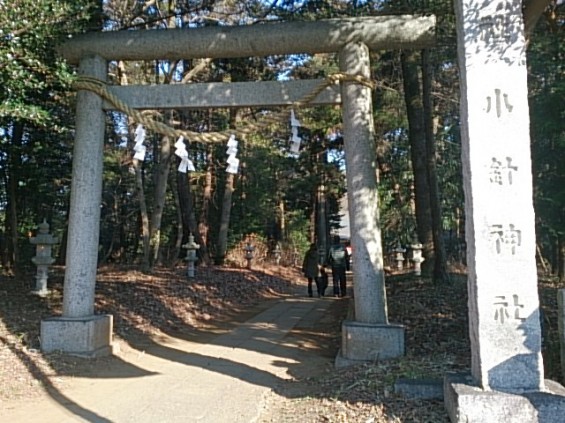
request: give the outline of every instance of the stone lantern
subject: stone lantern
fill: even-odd
[[[273,257],[274,255],[276,265],[279,265],[282,255],[282,250],[280,245],[281,244],[277,242],[273,251]]]
[[[395,253],[395,260],[397,264],[397,268],[398,270],[402,270],[403,268],[403,264],[405,260],[404,254],[406,251],[406,249],[402,247],[401,243],[399,241],[398,244],[394,251]]]
[[[247,261],[247,269],[251,269],[251,262],[254,257],[254,252],[255,248],[248,240],[245,247],[244,248],[245,254],[245,258]]]
[[[197,256],[196,252],[200,247],[200,245],[194,242],[194,236],[190,233],[188,237],[188,242],[181,247],[187,249],[186,261],[187,259],[187,278],[195,278],[195,263],[197,260]]]
[[[57,238],[52,236],[49,232],[50,225],[44,220],[42,223],[38,225],[38,234],[30,239],[31,244],[36,245],[36,256],[31,259],[33,263],[37,266],[36,281],[36,286],[32,293],[41,296],[45,296],[48,292],[47,288],[48,272],[48,267],[56,261],[52,256],[52,246],[59,243]]]
[[[412,262],[414,263],[414,267],[413,271],[416,276],[420,276],[421,274],[421,263],[426,260],[422,257],[422,253],[423,245],[416,240],[411,246],[412,250]]]

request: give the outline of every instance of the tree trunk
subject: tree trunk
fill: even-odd
[[[18,194],[19,175],[21,168],[21,149],[24,127],[22,123],[16,121],[12,128],[12,137],[10,145],[8,147],[8,169],[7,173],[8,177],[7,196],[7,224],[9,236],[8,249],[7,272],[11,275],[17,276],[18,272],[19,257],[18,236]]]
[[[68,235],[68,226],[69,222],[68,217],[70,213],[70,204],[71,203],[67,202],[66,207],[66,214],[67,218],[63,229],[63,233],[60,239],[60,243],[57,257],[55,264],[63,266],[66,264],[66,259]]]
[[[132,167],[134,170],[135,177],[136,195],[139,206],[141,228],[142,256],[142,261],[141,266],[144,272],[150,270],[150,231],[149,218],[145,194],[144,187],[143,163],[136,159],[132,159]],[[128,78],[124,61],[118,61],[118,75],[122,86],[128,85]],[[133,120],[129,117],[128,122],[130,126],[134,124]]]
[[[433,77],[433,70],[430,63],[429,50],[424,50],[422,53],[422,86],[424,117],[425,125],[426,145],[427,167],[429,187],[430,205],[432,221],[432,231],[435,256],[434,254],[433,280],[437,283],[444,283],[450,281],[446,267],[446,258],[442,224],[442,216],[439,189],[438,185],[435,136],[437,131],[433,116],[433,101],[431,92]]]
[[[317,241],[319,249],[323,249],[326,254],[329,249],[330,243],[329,238],[327,235],[329,231],[328,226],[327,207],[327,203],[325,186],[321,183],[318,187],[317,198],[317,215],[318,219],[317,226],[317,232],[318,236]],[[325,261],[325,254],[324,259]]]
[[[218,244],[217,259],[220,265],[222,264],[225,258],[227,252],[228,234],[230,219],[231,215],[232,199],[234,188],[234,183],[235,175],[230,173],[226,176],[226,181],[223,199],[219,232],[218,239]]]
[[[163,136],[159,148],[159,160],[156,173],[154,193],[154,205],[151,217],[150,231],[151,249],[151,266],[160,262],[160,251],[161,229],[162,221],[166,198],[166,194],[170,169],[173,156],[171,149],[171,139],[167,136]]]
[[[177,175],[177,188],[181,213],[182,229],[182,244],[186,243],[190,234],[194,236],[196,243],[200,245],[198,252],[201,263],[202,262],[208,263],[209,259],[206,246],[201,237],[198,230],[198,224],[195,215],[194,198],[191,189],[191,178],[190,174],[184,174],[179,172]]]
[[[277,212],[278,216],[278,223],[279,239],[276,241],[285,241],[287,238],[286,228],[285,211],[285,205],[284,201],[282,197],[279,197],[278,202],[278,208]]]
[[[183,242],[188,241],[188,237],[191,233],[197,240],[197,242],[201,242],[197,233],[197,224],[194,213],[194,204],[191,191],[191,178],[189,173],[185,174],[177,174],[177,185],[179,189],[179,196],[182,213],[183,235]]]
[[[309,231],[308,238],[310,243],[316,242],[316,236],[319,230],[317,232],[317,219],[319,207],[318,204],[319,203],[318,188],[316,188],[316,191],[310,195],[311,205],[309,219],[310,224],[309,225]],[[317,241],[320,243],[320,240]]]
[[[419,63],[419,53],[415,51],[404,51],[401,57],[403,81],[409,126],[409,140],[411,148],[411,159],[414,178],[414,189],[418,240],[423,246],[423,255],[426,260],[422,263],[422,274],[430,275],[435,260],[434,256],[431,207],[429,194],[430,190],[427,171],[424,114],[418,71]]]
[[[142,251],[142,269],[147,272],[150,268],[150,235],[149,220],[145,195],[144,189],[142,165],[137,159],[133,159],[132,165],[135,171],[136,182],[137,198],[139,205],[141,225]]]
[[[565,242],[562,236],[558,236],[558,276],[560,282],[565,282]]]
[[[181,185],[181,179],[185,179],[183,174],[177,174],[174,183],[171,183],[171,189],[174,199],[177,219],[176,230],[177,234],[173,252],[169,260],[169,266],[173,269],[181,258],[181,251],[185,241],[183,214],[182,209],[183,209],[181,197],[182,197],[180,183]]]
[[[208,250],[209,240],[209,221],[208,223],[210,206],[212,199],[213,165],[213,157],[212,148],[208,146],[207,157],[207,166],[205,174],[201,209],[198,224],[198,232],[201,238],[201,249],[204,248],[206,253],[202,253],[201,258],[205,263],[209,263],[210,259]]]
[[[1,232],[0,240],[1,256],[1,262],[3,270],[8,268],[9,258],[8,236],[7,235],[9,231],[9,226],[6,218],[3,223],[3,228]],[[2,178],[2,183],[4,187],[8,187],[8,181],[9,179],[7,166],[2,166],[4,167],[0,167],[0,171]]]
[[[120,190],[115,192],[111,197],[112,202],[111,211],[111,215],[106,217],[106,218],[111,226],[111,235],[110,242],[103,255],[99,260],[99,264],[105,264],[112,258],[120,259],[123,251],[123,244],[122,244],[124,223],[122,214],[123,204],[123,194]]]
[[[235,182],[235,175],[231,173],[227,174],[222,206],[218,239],[218,244],[217,259],[221,263],[223,263],[227,252],[228,234],[231,216],[232,200]],[[233,128],[237,125],[240,119],[239,113],[237,109],[232,109],[230,112],[230,127]],[[240,169],[245,165],[240,162]]]

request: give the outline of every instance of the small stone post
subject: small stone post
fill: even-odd
[[[188,238],[188,242],[181,247],[187,249],[186,261],[187,259],[187,278],[195,278],[195,263],[197,259],[196,251],[200,248],[200,245],[195,243],[193,234],[189,234]]]
[[[273,251],[273,255],[275,260],[275,264],[279,266],[280,262],[282,255],[282,251],[280,243],[277,242]]]
[[[457,23],[459,67],[461,78],[461,130],[463,171],[465,195],[466,229],[468,272],[469,333],[471,344],[471,376],[446,376],[444,387],[445,404],[452,422],[562,422],[565,400],[563,386],[560,394],[544,382],[544,371],[541,352],[541,331],[537,280],[535,228],[530,150],[526,54],[521,0],[509,0],[478,2],[474,0],[457,0],[455,4]]]
[[[421,274],[421,263],[425,261],[425,259],[422,255],[423,247],[423,245],[417,241],[411,245],[412,251],[412,259],[411,259],[414,265],[413,272],[416,276],[420,276]]]
[[[402,248],[400,241],[394,251],[395,253],[395,260],[397,264],[397,268],[398,270],[402,270],[404,265],[403,264],[405,260],[404,253],[406,252],[406,248]]]
[[[36,256],[32,258],[32,262],[37,266],[36,281],[36,285],[35,290],[31,293],[42,297],[47,295],[48,267],[56,261],[52,256],[52,246],[58,243],[58,239],[49,233],[49,224],[44,220],[38,227],[38,234],[30,239],[30,243],[36,246]]]
[[[245,254],[245,258],[247,262],[246,268],[251,270],[252,266],[252,260],[254,257],[254,253],[255,247],[249,242],[247,242],[245,247],[244,248]]]

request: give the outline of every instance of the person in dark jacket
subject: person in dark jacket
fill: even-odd
[[[321,265],[320,270],[320,277],[318,278],[318,282],[317,284],[318,288],[319,296],[324,297],[325,295],[325,291],[328,286],[328,281],[329,279],[326,267]]]
[[[333,238],[333,243],[329,250],[328,257],[328,263],[331,266],[334,296],[346,297],[346,271],[349,265],[349,255],[345,246],[341,244],[339,235]]]
[[[312,285],[315,281],[317,288],[317,293],[320,297],[322,294],[319,283],[320,271],[320,267],[318,261],[318,254],[316,244],[312,243],[305,255],[302,267],[302,271],[308,281],[308,294],[311,298],[313,295],[313,289]]]

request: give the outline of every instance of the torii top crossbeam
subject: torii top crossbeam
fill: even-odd
[[[435,16],[398,15],[392,16],[365,17],[333,19],[309,22],[277,22],[240,26],[223,26],[158,30],[137,30],[88,33],[77,36],[61,46],[59,53],[71,63],[77,64],[83,56],[97,55],[108,60],[175,60],[195,58],[215,58],[260,57],[277,54],[308,54],[337,52],[344,46],[353,42],[363,42],[370,50],[407,48],[414,49],[432,47],[435,39]]]

